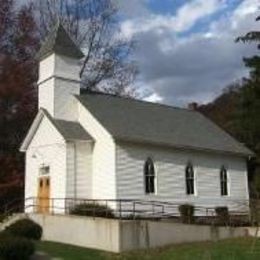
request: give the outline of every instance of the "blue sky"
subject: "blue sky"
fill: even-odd
[[[175,14],[178,8],[182,6],[184,2],[183,0],[175,0],[177,1],[167,0],[162,1],[154,0],[149,0],[151,1],[147,1],[147,6],[152,12],[160,14],[160,13],[169,14],[167,13]]]
[[[147,7],[151,12],[161,14],[167,15],[168,14],[175,15],[179,8],[181,8],[185,3],[186,5],[189,1],[191,4],[192,0],[148,0],[147,3]],[[209,18],[203,19],[209,21],[215,20],[219,17],[225,13],[231,12],[237,8],[242,2],[244,0],[229,0],[223,11],[214,13]]]
[[[234,39],[238,36],[254,29],[260,29],[260,23],[255,22],[255,17],[260,14],[259,9],[260,0],[133,0],[129,1],[117,0],[121,11],[125,18],[122,22],[121,27],[122,34],[126,37],[133,38],[137,41],[136,59],[139,66],[140,74],[136,84],[145,99],[179,106],[184,106],[193,101],[204,103],[209,102],[222,92],[227,85],[247,75],[248,71],[243,66],[242,58],[256,53],[256,46],[235,43]]]

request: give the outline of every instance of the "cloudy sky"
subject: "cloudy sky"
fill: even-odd
[[[117,0],[125,18],[122,22],[121,29],[125,37],[134,38],[137,42],[136,57],[139,67],[140,73],[137,84],[146,100],[153,101],[179,106],[183,106],[192,101],[207,103],[219,95],[224,87],[248,73],[243,65],[242,57],[251,55],[256,52],[256,47],[248,44],[239,44],[234,42],[235,38],[251,30],[260,28],[260,23],[255,22],[255,17],[259,12],[260,0],[128,0]]]

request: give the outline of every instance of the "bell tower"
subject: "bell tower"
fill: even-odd
[[[39,53],[40,64],[39,67],[38,94],[38,106],[47,110],[52,117],[72,121],[77,120],[77,105],[73,95],[80,95],[80,61],[84,56],[83,52],[80,49],[75,43],[64,28],[60,22],[49,35],[43,43]]]

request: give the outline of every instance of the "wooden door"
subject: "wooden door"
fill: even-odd
[[[48,177],[40,177],[38,183],[38,197],[37,212],[40,213],[45,214],[49,213],[50,199],[50,178]]]

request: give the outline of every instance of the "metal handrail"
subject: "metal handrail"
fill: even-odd
[[[106,199],[64,198],[51,198],[29,197],[23,200],[19,199],[9,202],[6,206],[5,214],[9,217],[12,213],[17,211],[17,208],[13,207],[14,202],[19,202],[24,205],[23,210],[26,212],[37,212],[39,205],[39,200],[49,200],[48,206],[41,206],[41,208],[47,211],[47,207],[50,214],[56,214],[56,212],[62,212],[65,214],[70,214],[72,209],[77,205],[82,204],[89,204],[94,206],[88,209],[88,213],[91,209],[93,213],[89,216],[96,217],[100,213],[104,213],[104,217],[108,217],[109,209],[113,212],[114,217],[121,219],[128,218],[126,219],[133,218],[133,219],[140,218],[159,219],[172,218],[176,218],[180,216],[178,208],[180,204],[187,204],[187,202],[179,203],[174,203],[167,201],[144,200],[122,199]],[[216,217],[215,208],[211,207],[195,206],[194,211],[195,215],[207,217]],[[241,200],[232,201],[240,206],[245,206],[245,211],[229,211],[230,215],[243,215],[248,216],[249,203]],[[103,205],[104,208],[98,208],[98,205]]]
[[[93,216],[95,217],[95,212],[100,211],[103,209],[98,209],[97,205],[104,205],[104,212],[107,212],[110,207],[114,214],[119,218],[129,217],[128,215],[134,216],[132,218],[143,216],[141,217],[156,218],[160,218],[179,217],[179,212],[178,208],[181,203],[174,203],[162,201],[149,201],[143,200],[121,199],[89,199],[77,198],[79,199],[71,198],[42,198],[32,197],[25,199],[25,203],[26,209],[31,208],[34,210],[39,206],[38,203],[39,200],[49,200],[48,207],[50,209],[50,213],[55,214],[55,211],[63,210],[65,214],[70,213],[71,209],[77,205],[82,204],[93,204]],[[194,208],[195,214],[207,216],[215,216],[215,208],[209,207],[195,206]],[[248,205],[244,203],[245,209],[244,211],[230,211],[234,216],[235,214],[242,215],[248,215]],[[110,205],[113,204],[113,207]]]

